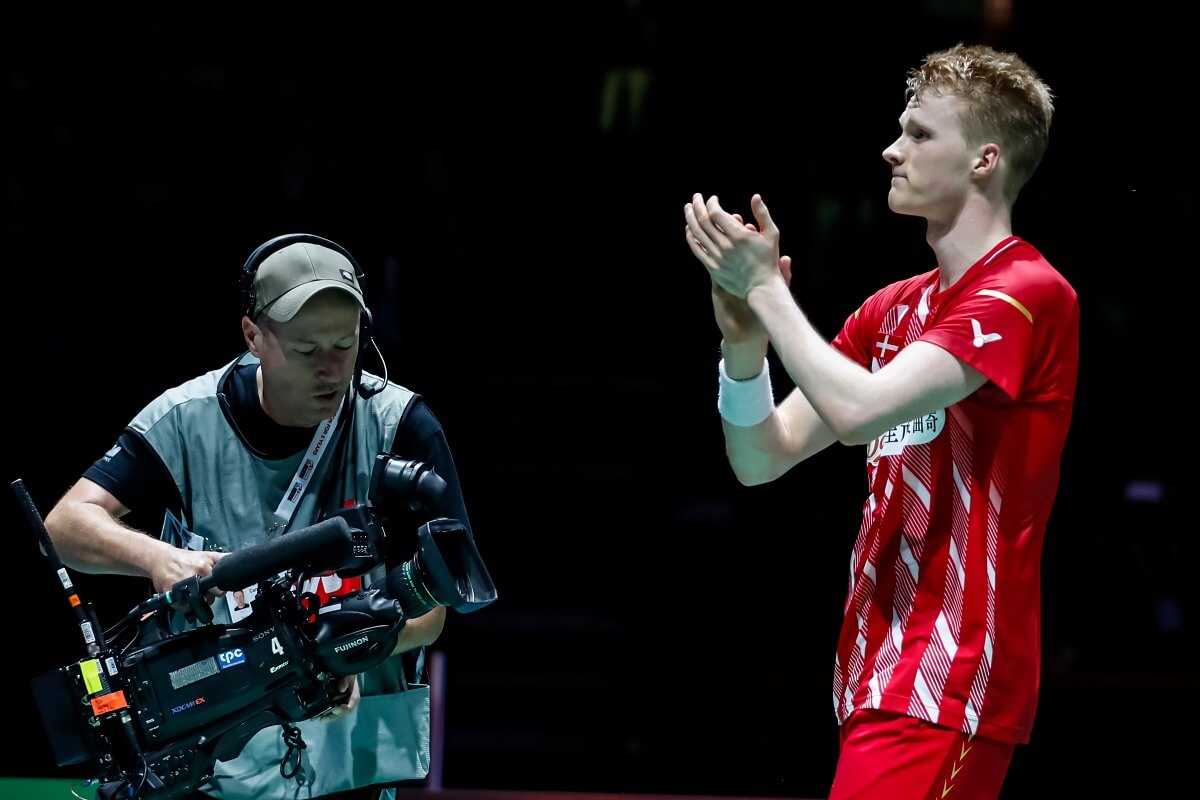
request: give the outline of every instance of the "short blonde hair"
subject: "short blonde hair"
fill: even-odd
[[[965,107],[962,117],[963,130],[969,142],[981,144],[990,141],[999,143],[1010,166],[1004,193],[1011,203],[1039,165],[1048,145],[1049,130],[1054,110],[1053,94],[1034,69],[1014,53],[1002,52],[985,45],[959,45],[928,54],[919,66],[908,71],[906,99],[918,102],[925,92],[932,91],[939,95],[953,95],[963,100]]]

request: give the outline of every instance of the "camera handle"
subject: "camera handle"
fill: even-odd
[[[169,607],[184,611],[188,618],[202,624],[212,623],[215,615],[206,597],[210,587],[210,579],[192,576],[174,584],[170,590],[152,596],[133,607],[119,623],[111,629],[115,631],[143,618],[148,614]]]

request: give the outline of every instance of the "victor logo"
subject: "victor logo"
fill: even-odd
[[[353,641],[342,645],[335,646],[334,653],[341,653],[365,643],[369,640],[369,636],[363,636]]]
[[[1000,333],[994,332],[985,334],[982,330],[980,323],[972,317],[971,321],[973,330],[973,343],[976,348],[980,348],[988,343],[1000,340],[1003,338]]]

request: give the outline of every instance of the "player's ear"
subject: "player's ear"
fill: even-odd
[[[977,177],[987,177],[994,173],[999,166],[1001,151],[998,144],[991,142],[980,145],[972,168],[973,174]]]

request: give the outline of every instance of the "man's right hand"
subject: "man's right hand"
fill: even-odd
[[[151,576],[155,592],[163,593],[173,588],[175,584],[194,576],[207,577],[212,574],[213,565],[228,553],[219,552],[188,550],[163,543],[166,556],[155,563]]]

